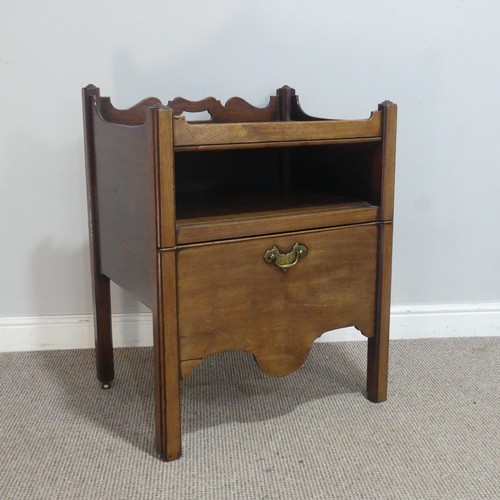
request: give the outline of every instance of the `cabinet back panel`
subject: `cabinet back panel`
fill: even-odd
[[[377,151],[381,146],[377,143],[356,143],[352,144],[254,149],[227,150],[196,152],[177,152],[175,158],[176,192],[180,194],[194,192],[254,192],[259,190],[294,189],[303,189],[350,197],[377,204],[376,196],[377,188],[372,187],[373,169]]]
[[[374,199],[371,181],[373,177],[372,170],[374,164],[375,150],[381,146],[372,142],[365,144],[357,144],[298,148],[290,158],[291,163],[290,172],[290,178],[293,187],[300,187],[310,190],[327,191],[340,196],[346,196],[376,204],[378,200]]]
[[[263,150],[238,150],[176,153],[175,160],[175,180],[177,193],[226,191],[237,190],[271,189],[279,187],[282,182],[283,149],[275,148]]]

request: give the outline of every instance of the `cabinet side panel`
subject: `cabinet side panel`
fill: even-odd
[[[156,219],[154,163],[152,159],[152,145],[149,122],[142,126],[124,126],[106,122],[94,111],[96,163],[96,193],[99,224],[101,259],[101,272],[132,293],[149,307],[152,303],[155,286]]]

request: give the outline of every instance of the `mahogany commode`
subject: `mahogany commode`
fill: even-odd
[[[305,115],[293,88],[281,87],[265,108],[257,108],[236,97],[223,104],[211,97],[195,103],[179,97],[165,105],[151,97],[126,110],[117,109],[92,84],[83,89],[83,102],[94,303],[97,376],[106,388],[114,378],[111,326],[110,279],[134,295],[152,310],[154,337],[154,369],[156,412],[156,446],[162,459],[178,459],[181,449],[179,384],[207,355],[240,348],[253,354],[260,368],[269,375],[283,376],[301,367],[315,339],[326,331],[349,326],[357,327],[368,339],[367,396],[373,402],[386,400],[387,380],[396,121],[396,105],[386,101],[364,120],[325,120]],[[187,121],[183,113],[208,111],[211,120]]]

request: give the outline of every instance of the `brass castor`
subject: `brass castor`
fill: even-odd
[[[111,386],[109,382],[103,382],[102,385],[102,389],[107,390],[108,388],[109,390]]]

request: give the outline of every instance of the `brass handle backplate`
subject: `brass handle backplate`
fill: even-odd
[[[308,251],[306,246],[298,242],[296,242],[290,253],[281,253],[278,247],[274,246],[270,249],[265,252],[264,256],[264,260],[268,263],[278,266],[284,273],[290,268],[296,265],[299,259],[306,256]]]

